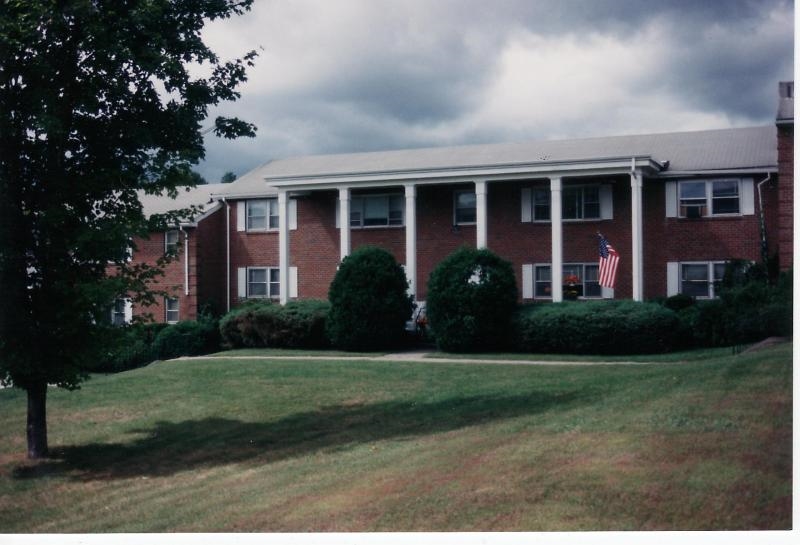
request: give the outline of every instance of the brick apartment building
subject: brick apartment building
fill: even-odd
[[[272,298],[283,303],[291,299],[325,298],[339,262],[355,248],[368,244],[388,249],[404,267],[416,301],[425,301],[429,275],[440,260],[460,246],[487,247],[513,264],[522,301],[560,301],[564,298],[562,278],[577,276],[580,298],[644,299],[681,293],[711,299],[727,258],[758,260],[778,254],[782,269],[792,266],[793,168],[793,83],[780,83],[781,98],[775,126],[659,134],[300,157],[268,162],[229,184],[204,185],[181,195],[177,201],[151,196],[142,202],[149,214],[194,204],[203,209],[191,222],[137,243],[136,260],[153,260],[170,248],[177,248],[180,257],[168,266],[161,286],[175,293],[158,308],[144,309],[160,322],[196,318],[199,308],[210,303],[222,312],[247,299]],[[615,290],[598,286],[598,233],[602,233],[621,255]]]

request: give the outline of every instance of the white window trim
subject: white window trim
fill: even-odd
[[[276,223],[279,223],[279,213],[277,201],[277,198],[267,198],[265,199],[249,199],[245,201],[244,212],[244,219],[245,231],[250,232],[277,232],[279,229],[277,225],[274,227],[270,227],[270,217],[276,217]],[[249,221],[250,217],[249,211],[252,204],[255,203],[265,203],[267,210],[266,219],[264,228],[252,228]],[[273,207],[273,202],[276,213],[274,215],[269,213]]]
[[[704,296],[692,296],[696,299],[703,300],[709,300],[718,298],[718,294],[716,294],[714,284],[714,278],[713,274],[715,265],[725,265],[727,261],[721,260],[715,260],[711,261],[684,261],[678,262],[677,271],[677,287],[678,293],[683,293],[683,275],[682,273],[684,265],[705,265],[707,268],[708,279],[707,283],[708,287],[707,291],[708,295]]]
[[[247,267],[245,277],[246,297],[249,299],[279,299],[280,294],[272,294],[271,285],[275,283],[270,281],[273,271],[277,271],[279,276],[280,267]],[[250,285],[250,272],[254,270],[262,270],[266,271],[266,295],[255,295],[251,294]],[[278,282],[279,288],[280,291],[280,282]]]
[[[594,222],[613,219],[613,185],[609,183],[583,183],[585,184],[567,185],[563,186],[562,191],[562,215],[565,208],[563,202],[565,193],[572,189],[576,189],[597,188],[599,195],[599,216],[595,217],[573,218],[562,217],[562,223],[569,223]],[[544,186],[531,186],[533,187],[523,188],[521,193],[522,205],[522,222],[526,222],[546,224],[551,222],[551,218],[541,219],[536,217],[535,195],[537,191],[543,191],[550,195],[550,189]],[[548,211],[550,208],[549,199],[548,201]]]
[[[180,246],[180,230],[174,229],[164,232],[164,248],[165,254],[172,253],[178,253]],[[171,243],[169,242],[169,238],[171,233],[175,233],[175,241],[173,245],[174,249],[171,253],[170,247]]]
[[[350,222],[350,229],[371,229],[404,228],[406,223],[405,198],[403,193],[395,192],[371,194],[361,194],[351,195],[350,204],[350,215],[355,211],[355,203],[361,200],[362,206],[359,211],[361,214],[360,225],[353,225]],[[364,225],[364,202],[370,198],[385,198],[390,198],[394,197],[399,199],[401,203],[401,209],[402,219],[400,224],[388,224],[390,219],[387,215],[387,225]],[[338,201],[337,202],[337,222],[339,214]],[[388,211],[391,212],[391,206]]]
[[[532,265],[529,275],[532,282],[530,295],[529,299],[540,300],[552,300],[552,296],[542,296],[536,294],[536,274],[537,268],[544,267],[549,267],[551,270],[551,292],[552,290],[552,263],[536,263]],[[580,300],[599,300],[613,298],[613,290],[608,290],[601,286],[601,295],[597,296],[581,296],[577,298]],[[578,266],[584,267],[584,278],[585,276],[585,266],[594,266],[599,267],[599,262],[570,262],[563,264],[563,268]],[[525,285],[523,287],[523,293],[526,293]],[[582,283],[585,289],[585,279]],[[523,275],[528,277],[528,274]]]
[[[180,319],[180,299],[177,297],[166,297],[164,301],[165,315],[165,319],[166,323],[173,324],[177,323]],[[169,317],[170,313],[169,304],[172,300],[177,303],[177,309],[171,312],[177,313],[177,320],[170,320]]]
[[[698,179],[689,179],[676,181],[675,190],[675,203],[674,216],[683,219],[695,219],[685,215],[681,215],[681,185],[689,183],[705,183],[705,204],[706,214],[699,217],[704,218],[714,218],[737,217],[753,214],[748,203],[753,199],[745,194],[748,191],[752,193],[752,180],[732,177],[724,177],[722,178]],[[713,213],[713,186],[715,182],[737,182],[739,211],[735,213]],[[668,216],[671,208],[668,204]]]
[[[457,211],[458,195],[463,194],[471,194],[475,195],[475,189],[464,189],[462,190],[453,190],[453,225],[464,226],[477,225],[477,194],[476,197],[476,204],[475,208],[476,216],[476,220],[471,222],[457,221]]]

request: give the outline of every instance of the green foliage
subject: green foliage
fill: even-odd
[[[412,298],[407,294],[408,284],[404,271],[389,252],[379,248],[366,246],[357,249],[343,260],[329,289],[329,299],[331,306],[326,326],[328,336],[334,346],[346,350],[362,351],[377,350],[399,345],[405,338],[404,326],[412,314]]]
[[[219,326],[217,321],[212,318],[201,317],[196,321],[182,321],[162,329],[156,336],[152,345],[152,354],[159,359],[169,359],[184,356],[194,356],[213,352],[219,350]]]
[[[222,176],[220,180],[220,183],[231,183],[237,179],[237,175],[230,171],[226,171]]]
[[[165,261],[150,265],[125,260],[131,238],[162,230],[191,214],[185,209],[145,218],[139,199],[140,192],[174,195],[179,187],[195,185],[199,180],[191,169],[205,154],[200,130],[212,108],[238,97],[236,89],[246,78],[246,68],[253,65],[254,51],[231,61],[220,60],[201,40],[204,23],[246,12],[253,0],[188,2],[161,0],[138,2],[15,0],[3,2],[0,12],[0,283],[3,287],[3,303],[0,307],[0,380],[7,380],[37,396],[29,407],[36,416],[29,427],[29,457],[46,455],[45,399],[48,383],[73,389],[86,378],[106,340],[101,317],[115,297],[127,297],[140,306],[157,301],[152,285]],[[222,137],[253,136],[255,127],[237,119],[216,118],[214,132]],[[202,77],[189,67],[202,65]]]
[[[219,328],[223,343],[229,348],[252,347],[293,348],[323,348],[329,345],[325,332],[325,322],[330,306],[326,301],[312,300],[290,302],[283,306],[274,304],[268,301],[251,301],[231,311],[221,319]]]
[[[108,327],[106,349],[98,358],[93,371],[100,372],[120,372],[140,367],[156,359],[152,349],[153,342],[158,333],[170,325],[163,323],[136,323],[129,326],[121,327]]]
[[[428,284],[427,317],[438,346],[441,350],[456,352],[470,352],[500,349],[508,342],[511,320],[517,305],[517,291],[514,273],[511,264],[485,249],[479,250],[463,247],[444,259],[432,273]]]
[[[581,354],[638,354],[666,352],[679,346],[679,321],[676,313],[658,304],[628,301],[584,301],[571,303],[527,305],[519,310],[515,319],[516,347],[519,351],[531,352]]]

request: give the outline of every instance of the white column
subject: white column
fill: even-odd
[[[481,249],[487,247],[487,184],[484,180],[475,182],[476,204],[476,248]]]
[[[643,223],[642,200],[642,181],[641,174],[633,170],[630,175],[631,187],[632,239],[632,296],[635,301],[643,301]]]
[[[346,187],[339,188],[339,211],[340,215],[339,219],[340,231],[340,260],[344,260],[351,252],[350,223],[350,189]]]
[[[406,248],[406,255],[405,270],[409,285],[409,293],[416,301],[416,288],[417,264],[416,255],[417,251],[416,240],[416,186],[412,183],[405,185],[405,226]]]
[[[553,302],[559,302],[563,301],[563,290],[562,286],[563,274],[563,240],[562,217],[562,181],[560,177],[554,177],[550,179],[551,185],[551,245],[552,249],[551,264],[551,293]]]
[[[282,305],[287,303],[289,299],[290,271],[289,230],[288,196],[285,189],[279,189],[278,194],[279,218],[279,266],[280,288],[280,302]]]

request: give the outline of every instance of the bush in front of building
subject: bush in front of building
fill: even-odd
[[[412,315],[412,299],[408,292],[408,284],[404,270],[388,251],[375,247],[366,246],[358,248],[343,260],[329,289],[330,310],[326,326],[327,334],[333,346],[341,349],[358,351],[379,350],[396,347],[405,341],[405,325]]]
[[[164,323],[137,323],[124,327],[107,327],[103,333],[107,350],[99,356],[94,371],[104,373],[115,373],[137,368],[145,365],[156,359],[152,348],[153,342],[158,333],[169,326]]]
[[[210,353],[218,350],[220,345],[219,325],[217,320],[209,316],[201,316],[195,321],[182,321],[162,329],[156,336],[153,342],[152,348],[154,356],[158,359],[169,359],[184,356],[193,356]]]
[[[517,306],[517,287],[512,265],[488,250],[463,247],[444,259],[434,270],[429,279],[426,306],[427,318],[439,349],[454,352],[469,352],[495,350],[507,347],[510,340],[511,322]]]
[[[657,303],[625,301],[583,301],[571,303],[525,305],[517,312],[515,320],[516,348],[520,352],[539,353],[588,354],[626,355],[667,352],[676,348],[680,342],[679,320],[676,313]]]
[[[327,301],[313,300],[291,301],[284,306],[263,300],[249,302],[231,311],[220,320],[220,331],[224,345],[229,348],[254,347],[293,348],[303,348],[312,349],[325,348],[329,345],[325,330],[325,324],[330,307]]]

